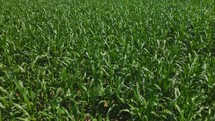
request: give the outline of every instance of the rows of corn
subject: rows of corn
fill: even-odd
[[[7,121],[24,120],[28,121],[53,120],[85,120],[89,121],[98,120],[104,120],[121,121],[129,120],[158,121],[165,120],[170,121],[203,120],[210,121],[215,120],[215,0],[34,0],[0,0],[0,121]]]

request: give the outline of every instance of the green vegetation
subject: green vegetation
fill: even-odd
[[[215,119],[215,5],[214,0],[0,0],[0,121],[12,120],[63,120],[118,120],[156,121],[165,120],[170,121],[203,120],[211,121]]]

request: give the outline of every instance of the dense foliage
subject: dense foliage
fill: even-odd
[[[215,4],[214,0],[0,0],[0,120],[93,120],[141,120],[145,121],[166,120],[171,121],[198,120],[215,120]]]

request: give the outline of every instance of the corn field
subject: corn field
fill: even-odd
[[[98,121],[171,121],[214,121],[215,117],[215,0],[0,0],[0,121]]]

